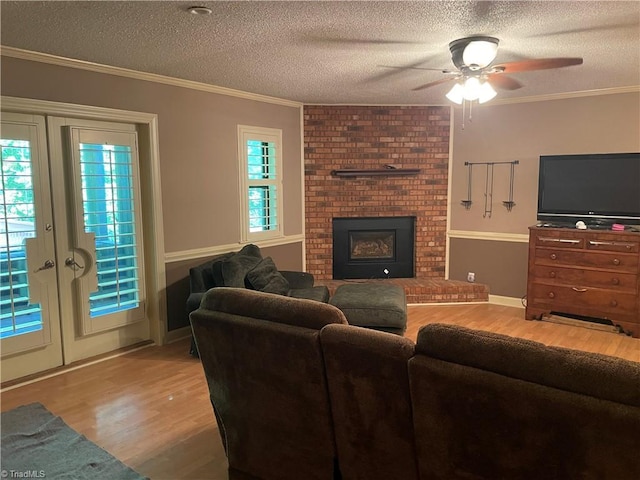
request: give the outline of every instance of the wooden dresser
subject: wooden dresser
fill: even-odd
[[[526,319],[539,319],[543,314],[553,312],[577,315],[609,320],[635,337],[640,336],[640,233],[597,230],[583,230],[564,228],[530,227]]]

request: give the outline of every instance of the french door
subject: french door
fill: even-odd
[[[19,377],[63,364],[59,311],[53,224],[53,215],[49,179],[49,166],[47,153],[45,120],[42,116],[15,114],[3,114],[0,136],[2,172],[0,200],[2,204],[0,232],[0,329],[2,364],[2,380]]]
[[[11,260],[19,260],[19,253],[23,252],[24,274],[19,278],[21,263],[11,269],[7,286],[3,280],[3,319],[10,316],[12,330],[2,337],[2,381],[100,354],[150,338],[149,322],[146,316],[137,138],[135,125],[100,122],[51,116],[46,118],[46,131],[43,116],[34,129],[41,144],[43,136],[48,142],[48,149],[35,161],[31,147],[29,171],[33,193],[32,198],[27,191],[17,193],[11,187],[26,175],[17,175],[18,168],[28,164],[7,150],[7,186],[3,185],[6,235],[6,257]],[[20,347],[14,345],[26,343],[23,327],[34,311],[39,311],[41,337],[34,343]],[[3,118],[2,141],[13,146],[17,140],[5,132],[6,114]],[[17,233],[25,221],[23,237],[28,236],[21,244]],[[44,361],[41,357],[46,350],[51,352]]]

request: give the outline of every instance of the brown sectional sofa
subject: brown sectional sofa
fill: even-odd
[[[545,346],[535,342],[449,325],[435,324],[422,327],[416,344],[406,338],[348,325],[341,311],[330,305],[242,289],[216,288],[206,293],[200,308],[191,315],[193,330],[201,354],[215,415],[228,457],[230,478],[275,479],[409,480],[420,479],[640,479],[640,364],[607,356]]]

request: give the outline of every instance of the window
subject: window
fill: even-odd
[[[139,304],[139,292],[138,263],[134,198],[134,184],[131,149],[129,145],[82,144],[79,145],[85,232],[95,234],[98,290],[90,295],[90,316],[94,317],[128,309],[137,308]]]
[[[0,145],[2,153],[0,160],[1,168],[0,196],[2,200],[2,208],[0,215],[0,336],[4,338],[39,330],[43,328],[40,304],[30,302],[27,268],[26,239],[36,238],[34,191],[30,142],[26,140],[0,139]]]
[[[255,127],[238,126],[239,156],[241,164],[241,173],[240,178],[241,186],[242,228],[241,226],[242,241],[257,241],[261,239],[273,238],[282,236],[282,149],[281,130]]]

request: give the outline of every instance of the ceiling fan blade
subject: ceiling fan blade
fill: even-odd
[[[448,77],[450,78],[445,78],[425,84],[418,87],[412,89],[413,91],[417,91],[432,87],[438,85],[456,80],[456,78]]]
[[[502,69],[504,73],[513,73],[538,70],[559,68],[568,66],[579,65],[583,63],[583,59],[578,57],[568,57],[564,58],[556,58],[534,59],[515,62],[510,62],[497,65],[494,65],[493,68]]]
[[[393,69],[406,70],[415,70],[432,71],[436,71],[447,74],[453,73],[457,74],[460,72],[446,69],[438,68],[414,67],[416,66],[398,66],[382,65],[378,65],[378,67],[383,68]]]
[[[516,80],[512,78],[502,74],[497,73],[488,76],[488,80],[490,81],[491,85],[504,90],[515,90],[524,86]]]
[[[637,17],[632,18],[620,23],[608,25],[601,25],[587,26],[578,28],[547,32],[543,32],[533,35],[527,35],[527,38],[531,38],[555,36],[582,33],[607,32],[612,32],[616,30],[621,30],[633,28],[637,28],[638,24]]]

